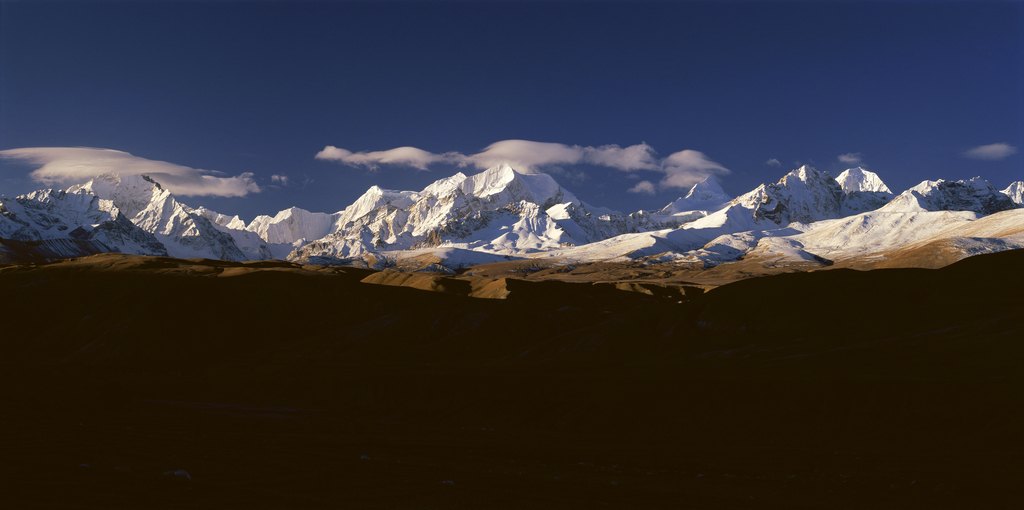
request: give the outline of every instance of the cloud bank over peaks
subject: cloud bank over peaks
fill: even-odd
[[[22,161],[40,167],[28,174],[31,179],[48,185],[81,183],[103,174],[130,175],[146,175],[158,182],[165,188],[175,195],[237,197],[262,191],[255,182],[252,173],[247,172],[231,177],[221,177],[222,172],[198,169],[166,162],[146,159],[122,151],[96,148],[38,147],[12,149],[0,151],[0,157],[10,160]]]
[[[503,140],[491,144],[476,154],[466,155],[456,152],[436,154],[413,147],[401,147],[383,151],[355,152],[329,145],[315,155],[316,159],[334,161],[347,165],[375,170],[382,164],[405,166],[427,171],[430,164],[443,163],[486,169],[506,162],[523,173],[566,172],[563,167],[582,164],[608,167],[627,172],[652,171],[665,173],[659,185],[666,188],[687,188],[713,174],[729,174],[729,169],[710,160],[701,152],[690,150],[676,152],[662,159],[650,145],[643,143],[625,147],[613,144],[594,147],[522,140]],[[654,193],[654,184],[646,180],[646,186],[634,187],[633,192]]]
[[[466,155],[456,152],[437,154],[413,147],[401,147],[390,150],[354,153],[348,150],[329,145],[315,155],[316,159],[335,161],[343,164],[376,170],[383,164],[414,167],[419,170],[427,170],[430,164],[442,163],[486,169],[501,163],[508,163],[525,173],[538,173],[542,167],[557,165],[591,164],[611,167],[627,171],[657,168],[654,150],[644,143],[624,148],[614,145],[595,147],[571,146],[558,143],[550,143],[521,140],[505,140],[491,144],[476,154]]]
[[[360,166],[372,170],[377,170],[381,164],[409,166],[424,171],[428,170],[428,165],[435,163],[459,163],[465,157],[456,153],[450,153],[439,155],[413,147],[400,147],[384,151],[364,152],[354,153],[350,151],[332,146],[328,146],[315,155],[315,159],[335,161],[352,166]]]
[[[506,140],[493,143],[477,154],[466,156],[461,166],[471,165],[482,170],[504,162],[528,172],[540,172],[542,167],[553,165],[589,164],[614,168],[625,171],[652,169],[656,168],[656,161],[654,149],[644,143],[623,148],[617,145],[606,145],[595,147],[517,140]]]
[[[965,158],[984,160],[1002,160],[1018,152],[1017,148],[1006,143],[994,143],[994,144],[978,146],[961,153]]]

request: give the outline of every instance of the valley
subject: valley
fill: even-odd
[[[7,438],[3,478],[12,482],[14,501],[46,508],[355,506],[368,508],[587,507],[663,508],[886,507],[951,508],[977,504],[1006,509],[1022,502],[1013,482],[1020,476],[1021,389],[1021,249],[967,258],[941,269],[821,270],[736,279],[609,264],[578,267],[563,273],[480,266],[452,276],[264,261],[240,262],[103,254],[78,259],[0,267],[0,285],[10,297],[3,308],[4,340],[0,345],[3,437]]]

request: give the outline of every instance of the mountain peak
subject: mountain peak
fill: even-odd
[[[866,170],[861,167],[855,167],[843,171],[836,179],[842,188],[845,194],[849,194],[856,191],[882,192],[891,194],[892,192],[878,176],[877,174]]]
[[[483,198],[506,192],[510,193],[510,199],[517,201],[523,200],[538,204],[543,210],[558,203],[571,202],[579,204],[579,200],[572,194],[561,187],[550,175],[542,173],[523,173],[515,169],[509,164],[503,162],[477,174],[468,177],[461,183],[460,187],[465,194]]]
[[[1012,201],[1020,206],[1024,206],[1024,181],[1017,181],[1012,183],[1005,189],[1000,192],[1010,197]]]
[[[510,172],[515,173],[523,174],[523,172],[520,172],[514,168],[510,162],[506,161],[503,161],[493,166],[484,171],[486,172],[492,172],[506,174]]]
[[[723,191],[719,184],[714,178],[709,176],[702,181],[692,186],[685,197],[681,197],[675,201],[667,205],[658,212],[660,214],[675,214],[680,212],[700,210],[712,210],[718,208],[733,199]]]
[[[709,176],[700,182],[692,186],[685,198],[690,199],[707,200],[715,198],[719,196],[728,197],[717,181],[713,177]]]
[[[839,217],[843,193],[838,183],[826,172],[819,171],[807,164],[787,174],[775,184],[764,185],[738,198],[734,203],[743,208],[750,210],[755,221],[767,220],[784,227],[792,222],[808,223]]]
[[[127,218],[132,219],[158,197],[168,198],[172,196],[158,182],[147,176],[138,174],[122,175],[107,173],[98,176],[81,185],[75,185],[68,188],[68,192],[84,191],[93,194],[102,199],[111,200]]]
[[[821,179],[823,176],[827,176],[828,172],[821,172],[809,165],[802,165],[802,166],[792,171],[782,178],[779,182],[779,184],[787,185],[789,179],[794,178],[804,182]]]
[[[882,209],[892,212],[949,211],[969,211],[986,215],[1019,207],[1011,198],[980,177],[971,179],[953,182],[944,180],[932,181],[926,180],[899,195]]]

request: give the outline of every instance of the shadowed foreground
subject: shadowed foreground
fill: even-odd
[[[3,334],[0,338],[0,430],[6,498],[23,506],[86,508],[186,507],[529,508],[601,507],[640,508],[857,508],[1016,507],[1024,502],[1019,487],[1024,468],[1022,392],[1024,251],[975,256],[942,269],[833,270],[761,277],[721,286],[703,294],[691,285],[596,284],[471,278],[401,277],[348,268],[319,268],[280,262],[239,263],[153,258],[108,254],[49,264],[0,268]]]

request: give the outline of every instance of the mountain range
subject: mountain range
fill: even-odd
[[[249,222],[200,207],[192,209],[148,176],[106,174],[63,190],[47,189],[0,200],[0,260],[11,262],[72,257],[104,252],[239,261],[277,259],[317,265],[350,265],[380,269],[393,266],[449,272],[484,263],[526,259],[549,265],[606,262],[670,263],[704,268],[741,261],[763,265],[801,267],[890,263],[903,259],[905,265],[921,265],[908,254],[941,251],[943,265],[973,254],[1024,247],[1024,182],[1017,181],[1001,191],[979,177],[965,181],[925,181],[895,196],[877,174],[858,167],[845,170],[837,178],[806,165],[736,198],[728,196],[712,177],[696,184],[684,196],[658,210],[625,214],[583,202],[549,175],[522,173],[504,163],[474,175],[459,174],[436,181],[419,192],[370,188],[352,204],[336,213],[316,213],[294,207]]]

